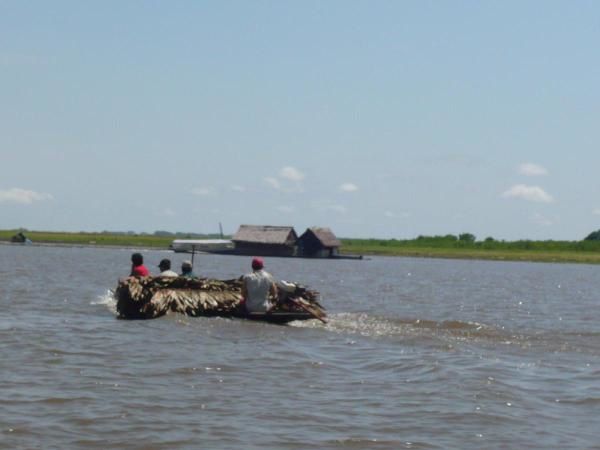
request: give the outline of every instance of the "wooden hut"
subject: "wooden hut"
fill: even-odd
[[[329,228],[321,227],[310,227],[300,237],[298,240],[298,256],[324,258],[337,257],[339,254],[340,242]]]
[[[298,238],[293,226],[247,225],[241,225],[231,240],[235,243],[235,252],[239,254],[259,256],[296,256],[296,243]]]

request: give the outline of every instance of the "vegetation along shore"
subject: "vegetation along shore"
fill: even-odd
[[[420,236],[415,239],[400,240],[394,239],[364,239],[342,238],[341,254],[350,254],[470,259],[553,262],[567,262],[600,264],[600,229],[580,241],[537,241],[527,240],[511,241],[497,240],[490,237],[480,241],[472,234],[466,233],[458,235],[432,236]],[[116,232],[54,232],[22,230],[0,230],[0,242],[9,242],[15,234],[22,232],[35,244],[131,247],[162,249],[167,249],[174,239],[209,239],[221,237],[217,234],[173,233],[160,231],[152,233]]]

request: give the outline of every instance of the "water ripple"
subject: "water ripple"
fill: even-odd
[[[0,250],[0,352],[0,435],[3,448],[238,449],[364,449],[593,448],[598,446],[596,417],[600,399],[597,381],[600,373],[600,315],[595,294],[600,291],[597,267],[377,258],[367,261],[320,261],[271,258],[269,264],[281,279],[297,279],[321,291],[331,320],[325,325],[317,321],[295,322],[286,326],[219,318],[192,318],[173,314],[153,321],[116,321],[111,288],[128,269],[129,250],[4,247]],[[247,269],[247,258],[200,255],[197,264],[213,276],[232,277]],[[150,251],[143,254],[153,264],[167,255],[180,264],[179,255]],[[26,267],[38,268],[34,277]]]

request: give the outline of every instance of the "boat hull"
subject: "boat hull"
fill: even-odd
[[[277,311],[266,313],[246,313],[239,316],[248,320],[259,321],[280,324],[285,324],[293,321],[297,321],[313,319],[315,318],[311,314],[304,312],[297,312]]]

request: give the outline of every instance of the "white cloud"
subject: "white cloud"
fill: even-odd
[[[304,179],[304,174],[292,167],[287,166],[280,170],[278,177],[265,177],[263,180],[273,189],[286,193],[300,193],[304,191],[301,181]]]
[[[554,200],[552,196],[546,192],[539,186],[531,186],[520,184],[513,186],[501,195],[504,198],[515,198],[533,202],[552,203]]]
[[[352,183],[343,183],[343,184],[339,186],[339,189],[344,192],[353,192],[358,191],[359,187]]]
[[[548,174],[547,169],[539,165],[532,163],[523,163],[518,166],[518,173],[527,176],[543,176]]]
[[[231,190],[238,192],[245,192],[246,190],[247,189],[243,186],[239,185],[232,185],[231,188]]]
[[[279,174],[281,178],[286,179],[292,181],[298,182],[302,181],[305,177],[305,176],[302,172],[295,168],[290,166],[287,166],[282,168]]]
[[[274,189],[278,190],[281,189],[281,183],[276,178],[270,177],[265,177],[264,180],[266,183]]]
[[[170,208],[167,208],[163,210],[163,215],[168,217],[172,217],[176,216],[176,215],[175,211]]]
[[[198,188],[193,188],[191,191],[192,194],[199,196],[207,196],[211,195],[215,192],[214,188],[210,187],[196,187]]]
[[[592,214],[595,215],[600,215],[600,208],[596,208],[592,210]]]
[[[293,213],[295,210],[295,208],[291,206],[284,205],[277,207],[277,210],[283,213]]]
[[[33,202],[38,201],[52,200],[54,198],[51,194],[35,192],[36,191],[27,190],[19,188],[12,188],[7,190],[0,190],[0,203],[32,204]]]

